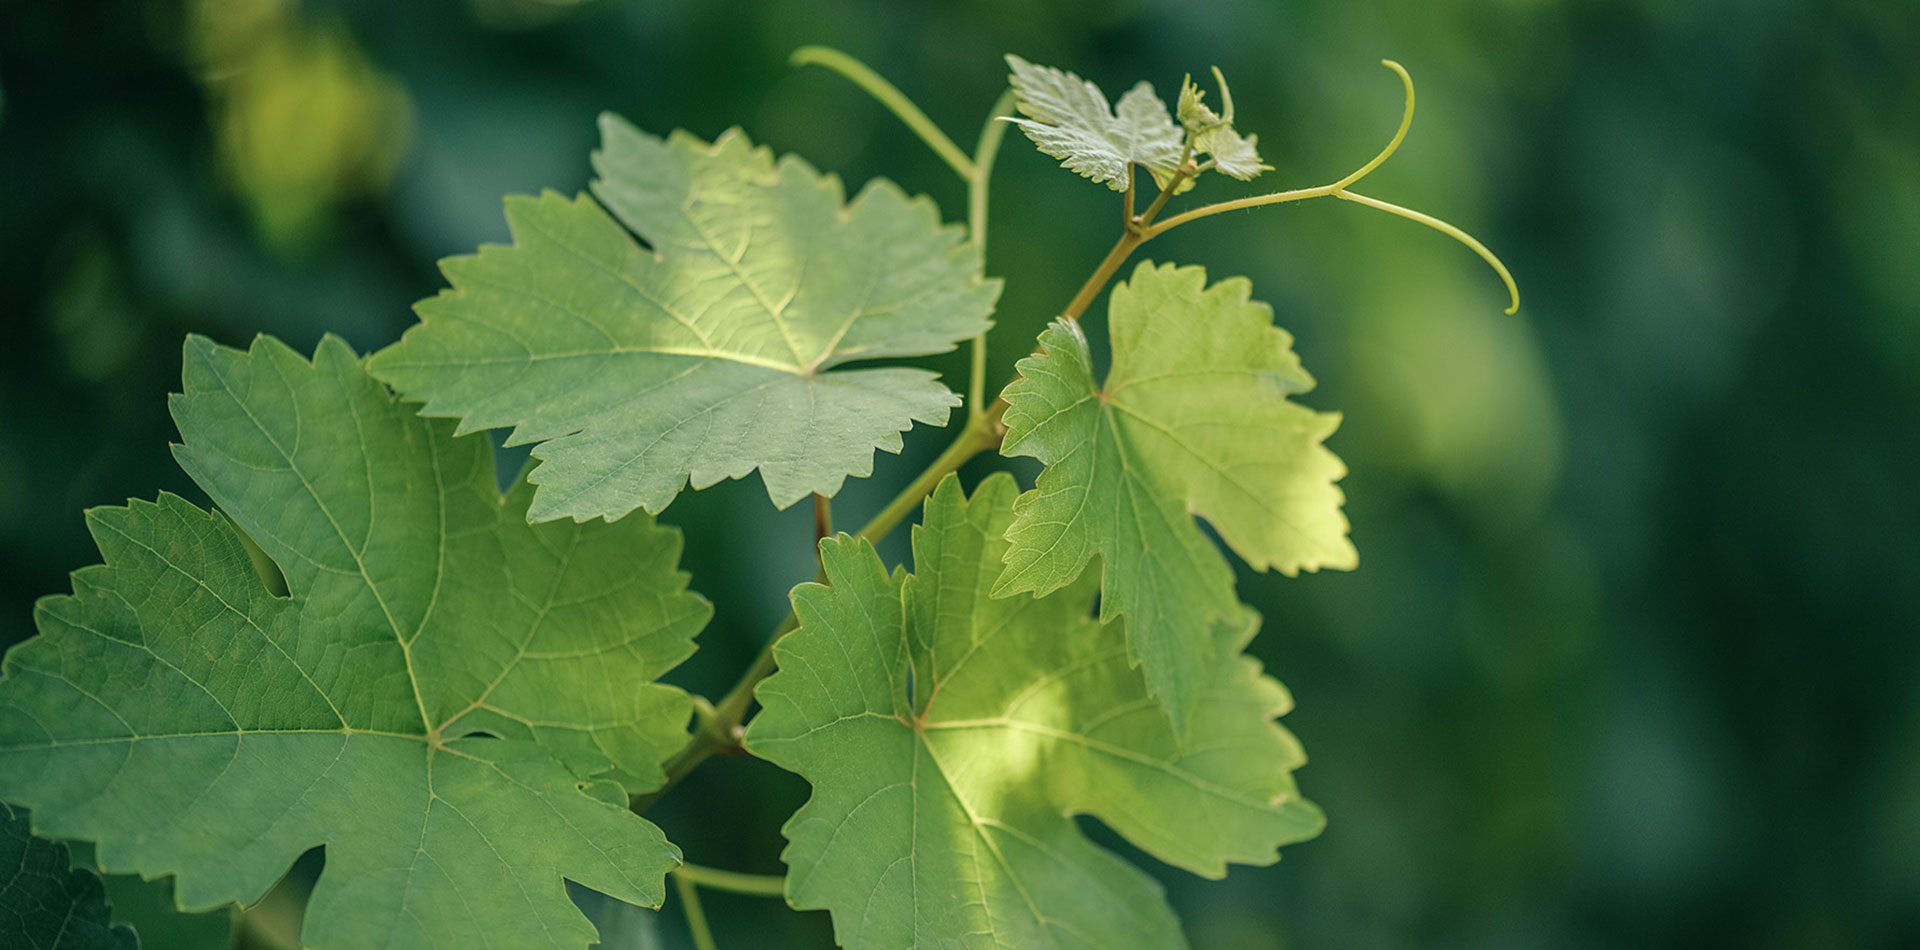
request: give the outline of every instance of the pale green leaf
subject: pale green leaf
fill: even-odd
[[[994,587],[996,596],[1054,591],[1074,581],[1094,556],[1102,557],[1102,618],[1125,616],[1133,659],[1183,735],[1196,715],[1209,672],[1213,624],[1239,615],[1231,568],[1191,517],[1200,514],[1251,567],[1291,574],[1320,567],[1351,568],[1356,562],[1336,483],[1346,469],[1321,443],[1339,423],[1338,414],[1314,412],[1287,398],[1314,385],[1265,304],[1249,301],[1249,283],[1235,278],[1207,287],[1203,268],[1142,265],[1111,294],[1109,325],[1114,357],[1104,386],[1095,381],[1090,350],[1075,320],[1056,321],[1041,337],[1043,352],[1020,362],[1021,376],[1007,388],[1005,455],[1031,455],[1047,465],[1034,490],[1021,497],[1009,535],[1008,569]]]
[[[1239,652],[1259,620],[1250,612],[1220,626],[1194,722],[1196,739],[1181,747],[1114,634],[1092,619],[1093,579],[1044,597],[991,598],[1018,489],[1004,472],[986,479],[969,502],[951,474],[935,491],[913,541],[915,574],[888,576],[869,544],[842,537],[821,545],[829,586],[801,585],[792,596],[802,626],[774,647],[780,671],[756,690],[763,708],[746,733],[750,751],[807,777],[814,796],[786,825],[787,896],[794,907],[830,909],[840,943],[851,950],[907,947],[1056,948],[1183,947],[1177,922],[1153,879],[1084,838],[1071,816],[1090,814],[1160,860],[1205,876],[1221,877],[1228,863],[1271,864],[1280,845],[1312,837],[1323,824],[1318,809],[1300,797],[1290,772],[1304,761],[1295,739],[1272,720],[1291,706],[1287,692]]]
[[[1063,160],[1061,165],[1117,191],[1124,191],[1129,181],[1129,165],[1138,164],[1152,172],[1157,181],[1165,182],[1178,165],[1183,143],[1182,133],[1148,82],[1137,83],[1113,108],[1097,86],[1069,72],[1030,63],[1016,55],[1006,56],[1019,111],[1029,118],[1012,118],[1044,154]]]
[[[27,813],[0,802],[0,946],[12,950],[134,950],[140,945],[130,927],[112,924],[101,879],[90,870],[72,865],[67,845],[32,835]]]
[[[942,228],[933,204],[880,179],[846,204],[839,181],[790,156],[778,161],[734,130],[710,145],[681,132],[664,142],[606,115],[593,191],[614,217],[589,198],[508,198],[513,244],[442,262],[452,288],[417,305],[423,322],[369,362],[371,370],[435,416],[459,417],[462,431],[512,426],[509,444],[537,443],[532,520],[618,518],[637,508],[658,513],[690,482],[697,489],[759,470],[774,503],[782,508],[812,493],[833,495],[848,475],[870,475],[874,449],[899,452],[902,432],[917,421],[942,426],[959,399],[926,371],[906,368],[836,369],[849,361],[937,353],[986,330],[999,282],[981,279],[979,256],[957,228]]]
[[[1257,135],[1240,136],[1233,128],[1233,110],[1231,94],[1223,76],[1216,67],[1213,72],[1222,94],[1224,115],[1217,113],[1204,103],[1204,93],[1189,80],[1183,83],[1177,107],[1178,118],[1193,142],[1195,154],[1212,156],[1218,171],[1241,180],[1249,180],[1272,167],[1262,163],[1257,151]]]
[[[1257,151],[1257,135],[1240,136],[1229,126],[1222,126],[1210,130],[1196,137],[1196,153],[1211,155],[1218,171],[1240,180],[1250,180],[1272,167],[1263,164]]]
[[[311,948],[584,947],[595,933],[566,896],[563,878],[630,902],[657,906],[678,853],[653,825],[625,810],[627,795],[660,785],[660,762],[682,742],[690,707],[683,693],[651,681],[685,657],[711,610],[675,569],[679,536],[642,516],[613,524],[528,526],[526,484],[501,497],[485,437],[452,439],[451,423],[422,419],[365,372],[346,345],[329,337],[310,363],[271,339],[239,352],[196,338],[186,343],[183,392],[171,404],[183,438],[175,457],[222,510],[209,513],[176,496],[89,511],[88,523],[106,562],[73,574],[73,595],[44,598],[35,611],[41,633],[8,653],[0,686],[0,798],[27,804],[45,832],[98,842],[99,866],[114,873],[175,874],[176,899],[189,910],[258,900],[304,850],[324,845],[326,864],[308,907],[302,939]],[[285,577],[290,597],[271,595],[233,526],[255,539]]]

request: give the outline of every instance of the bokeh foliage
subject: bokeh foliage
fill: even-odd
[[[164,393],[179,386],[179,339],[193,330],[236,344],[268,331],[306,352],[330,329],[364,351],[391,342],[442,283],[431,262],[507,236],[500,195],[584,188],[600,110],[709,137],[734,124],[857,185],[880,173],[964,216],[958,182],[875,106],[827,72],[786,67],[793,46],[828,43],[869,61],[966,142],[1001,87],[1003,52],[1070,68],[1112,90],[1223,68],[1276,187],[1324,183],[1377,149],[1397,115],[1400,91],[1376,60],[1401,60],[1420,82],[1422,108],[1410,139],[1371,188],[1472,229],[1507,258],[1528,296],[1518,318],[1473,257],[1429,231],[1333,201],[1218,217],[1154,242],[1147,257],[1248,276],[1321,381],[1314,401],[1346,411],[1336,437],[1362,569],[1292,579],[1246,574],[1239,589],[1268,619],[1253,648],[1299,700],[1287,721],[1313,755],[1298,780],[1329,813],[1328,832],[1271,869],[1238,869],[1222,884],[1163,874],[1198,947],[1757,946],[1899,945],[1920,939],[1920,515],[1920,268],[1920,128],[1900,107],[1920,99],[1920,19],[1899,0],[1662,3],[1646,0],[1080,2],[492,0],[188,3],[90,0],[0,6],[0,432],[0,644],[27,636],[32,599],[66,589],[65,572],[96,560],[79,509],[193,488],[170,463]],[[723,606],[676,682],[710,695],[723,689],[785,610],[784,589],[812,575],[805,512],[772,513],[758,484],[728,483],[678,501],[662,519],[686,528],[694,587]],[[1115,199],[1013,140],[999,167],[987,272],[1007,279],[998,317],[1009,341],[1038,333],[1112,239]],[[774,872],[780,822],[805,798],[804,784],[762,762],[716,761],[661,804],[657,818],[695,862]],[[722,943],[825,946],[824,914],[768,913],[754,898],[710,898]],[[842,521],[857,524],[943,443],[920,430],[836,501]],[[1004,382],[1025,345],[994,351],[989,381]],[[964,353],[925,362],[962,380]]]

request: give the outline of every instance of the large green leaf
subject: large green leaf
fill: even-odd
[[[1146,948],[1183,946],[1176,921],[1152,879],[1084,838],[1071,816],[1091,814],[1163,861],[1212,878],[1224,875],[1227,862],[1271,864],[1278,846],[1313,836],[1323,824],[1319,810],[1299,797],[1290,772],[1304,761],[1296,741],[1272,720],[1291,706],[1286,691],[1239,652],[1259,620],[1250,614],[1214,628],[1219,640],[1199,697],[1194,740],[1181,747],[1115,637],[1091,618],[1094,584],[1080,583],[1046,597],[991,598],[1018,488],[1000,473],[984,481],[969,503],[952,475],[935,491],[913,541],[915,573],[888,575],[868,543],[842,538],[821,545],[829,586],[801,585],[792,596],[802,626],[774,648],[780,670],[755,692],[764,707],[746,733],[750,751],[809,778],[815,795],[786,825],[789,901],[797,907],[830,909],[841,944],[853,950],[912,946]]]
[[[370,362],[371,370],[409,397],[426,401],[425,415],[461,417],[463,430],[513,426],[510,444],[538,442],[532,519],[620,517],[638,507],[657,513],[690,481],[698,489],[759,470],[774,503],[782,508],[812,493],[833,495],[848,474],[870,475],[874,448],[898,452],[901,432],[917,421],[941,426],[959,400],[928,372],[906,368],[835,369],[850,361],[941,352],[986,329],[999,283],[981,279],[979,256],[955,228],[943,228],[930,200],[909,198],[888,181],[874,181],[847,205],[839,181],[790,156],[778,161],[734,130],[710,145],[681,132],[664,142],[607,115],[593,191],[620,223],[587,198],[509,198],[506,212],[516,243],[442,262],[453,288],[417,306],[423,322]],[[641,248],[621,223],[652,245]]]
[[[1063,166],[1117,191],[1125,191],[1130,179],[1129,166],[1136,163],[1148,169],[1162,184],[1174,173],[1180,158],[1184,135],[1148,82],[1135,84],[1112,108],[1099,87],[1069,72],[1028,62],[1009,54],[1010,82],[1016,94],[1017,107],[1027,118],[1012,118],[1044,154],[1061,159]]]
[[[1104,386],[1096,382],[1088,343],[1074,320],[1056,321],[1041,337],[1043,352],[1019,363],[1020,377],[1008,387],[1004,454],[1035,456],[1048,467],[1016,506],[1006,570],[994,587],[995,596],[1056,591],[1077,579],[1089,558],[1103,557],[1101,617],[1125,616],[1132,657],[1183,735],[1190,726],[1211,673],[1213,626],[1240,615],[1230,567],[1193,521],[1193,513],[1206,517],[1230,547],[1257,570],[1273,567],[1288,575],[1321,567],[1351,568],[1356,562],[1336,482],[1346,469],[1321,443],[1338,426],[1338,414],[1315,412],[1287,399],[1314,385],[1266,305],[1249,300],[1249,283],[1235,278],[1207,287],[1203,268],[1142,263],[1129,281],[1114,288],[1109,308],[1113,361]]]
[[[563,877],[626,901],[657,906],[678,852],[655,827],[625,810],[626,796],[661,784],[659,762],[681,742],[690,707],[681,692],[651,681],[685,657],[711,610],[675,569],[679,536],[643,517],[614,524],[528,526],[524,482],[502,498],[485,437],[452,439],[450,423],[422,419],[365,372],[343,342],[326,339],[311,364],[271,339],[243,353],[191,338],[185,348],[184,392],[171,405],[184,439],[175,456],[225,514],[205,511],[176,496],[89,511],[88,523],[106,562],[73,574],[73,595],[45,598],[35,612],[41,633],[9,652],[0,684],[0,798],[30,805],[43,832],[97,841],[101,868],[176,877],[176,898],[189,909],[256,901],[304,850],[325,846],[325,867],[308,908],[303,940],[313,948],[582,947],[595,935],[565,894]],[[254,538],[283,574],[291,597],[272,596],[232,525]]]
[[[66,845],[32,835],[27,813],[0,802],[0,946],[12,950],[133,950],[140,945],[131,929],[111,923],[102,880],[90,870],[72,866]]]

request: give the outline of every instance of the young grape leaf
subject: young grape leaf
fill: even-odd
[[[317,948],[585,947],[595,932],[567,898],[562,877],[629,902],[657,906],[678,852],[654,826],[625,810],[627,796],[663,782],[659,763],[682,742],[690,708],[683,693],[651,681],[685,657],[711,610],[675,569],[679,535],[642,517],[618,523],[527,525],[525,482],[502,498],[485,437],[453,439],[451,423],[422,419],[371,377],[339,339],[323,340],[311,364],[280,343],[262,338],[246,353],[188,339],[182,393],[171,402],[183,439],[175,458],[222,509],[211,513],[173,495],[87,513],[106,563],[73,574],[73,595],[42,599],[35,612],[41,634],[8,652],[0,685],[0,798],[27,804],[46,833],[98,841],[98,862],[107,871],[176,875],[176,899],[188,909],[257,901],[303,851],[324,845],[326,863],[304,920],[304,945]],[[284,576],[290,597],[271,595],[234,525],[256,540]]]
[[[1217,113],[1204,103],[1204,93],[1190,81],[1184,82],[1177,108],[1179,120],[1192,139],[1196,154],[1211,155],[1218,171],[1240,180],[1249,180],[1272,168],[1262,163],[1257,151],[1257,135],[1240,136],[1233,128],[1233,109],[1230,91],[1217,67],[1214,72],[1222,94],[1224,115]]]
[[[657,513],[689,482],[697,489],[759,469],[774,504],[783,508],[812,493],[834,495],[847,475],[870,475],[874,449],[899,452],[902,432],[917,421],[941,426],[959,400],[927,371],[907,368],[834,369],[847,361],[942,352],[986,329],[999,284],[981,278],[979,256],[957,228],[942,228],[933,204],[877,179],[847,205],[839,182],[791,155],[778,161],[734,130],[709,145],[681,132],[663,142],[610,115],[604,117],[594,192],[620,224],[587,197],[509,197],[506,207],[515,242],[442,262],[452,288],[417,305],[423,322],[369,362],[371,370],[410,398],[426,400],[425,415],[461,417],[461,431],[513,426],[509,444],[538,443],[532,520],[618,518],[639,507]],[[637,245],[622,223],[653,247]]]
[[[1103,557],[1101,616],[1125,616],[1132,656],[1183,737],[1189,731],[1211,668],[1212,624],[1239,615],[1231,569],[1191,516],[1203,515],[1249,566],[1291,574],[1320,567],[1352,568],[1357,561],[1335,483],[1346,469],[1321,443],[1338,425],[1339,415],[1312,411],[1286,398],[1314,385],[1265,304],[1249,301],[1249,283],[1235,278],[1207,287],[1203,268],[1142,265],[1111,294],[1109,322],[1114,359],[1104,387],[1095,382],[1088,343],[1074,320],[1058,320],[1041,335],[1042,353],[1020,361],[1020,376],[1007,389],[1005,455],[1031,455],[1047,465],[1034,490],[1020,498],[1009,534],[1008,569],[995,583],[995,596],[1052,592],[1076,580],[1091,557]]]
[[[94,872],[71,865],[67,845],[32,835],[26,812],[0,802],[0,946],[15,950],[134,950],[140,945],[131,928],[111,923],[102,880]]]
[[[755,691],[764,708],[747,730],[748,750],[808,778],[815,794],[785,826],[788,900],[798,908],[831,910],[839,942],[850,950],[911,946],[1149,948],[1184,946],[1176,921],[1153,879],[1084,838],[1071,816],[1093,815],[1160,860],[1212,878],[1224,875],[1227,863],[1271,864],[1278,846],[1312,837],[1324,823],[1318,808],[1300,798],[1290,772],[1305,760],[1294,738],[1272,720],[1291,706],[1285,690],[1239,652],[1259,621],[1251,612],[1213,628],[1218,640],[1193,720],[1198,739],[1181,747],[1115,638],[1091,617],[1094,585],[1080,582],[1042,598],[992,599],[988,593],[1000,573],[1017,485],[1003,472],[987,478],[968,502],[952,474],[937,488],[913,537],[915,574],[887,574],[868,542],[840,537],[821,544],[829,586],[802,584],[792,595],[801,626],[774,647],[780,670]]]
[[[1015,55],[1006,56],[1019,110],[1029,118],[1012,118],[1044,154],[1062,160],[1062,166],[1120,192],[1127,189],[1130,164],[1138,164],[1148,169],[1162,185],[1175,171],[1181,155],[1184,136],[1149,83],[1142,81],[1131,88],[1112,109],[1100,88],[1069,72],[1030,63]]]

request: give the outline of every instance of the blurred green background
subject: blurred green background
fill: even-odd
[[[1182,75],[1218,64],[1232,81],[1241,129],[1259,132],[1271,188],[1329,182],[1370,156],[1393,130],[1401,91],[1378,59],[1398,58],[1419,82],[1421,108],[1408,142],[1365,190],[1466,226],[1504,256],[1523,285],[1525,310],[1510,318],[1497,280],[1458,244],[1404,221],[1331,200],[1216,217],[1154,242],[1145,256],[1249,276],[1322,383],[1305,401],[1347,416],[1336,437],[1362,569],[1300,578],[1244,574],[1241,592],[1268,617],[1254,649],[1297,695],[1289,725],[1310,751],[1300,783],[1329,813],[1328,832],[1273,865],[1207,883],[1133,855],[1163,878],[1197,948],[1920,946],[1920,273],[1920,10],[1907,2],[1492,0],[1143,0],[1039,4],[1026,0],[592,0],[12,2],[0,6],[0,646],[31,634],[30,604],[96,558],[79,510],[168,489],[203,498],[169,460],[166,403],[187,331],[237,344],[269,332],[304,350],[332,331],[365,352],[393,341],[440,282],[433,260],[505,238],[501,194],[584,187],[600,109],[709,137],[732,125],[858,184],[884,174],[964,217],[960,183],[881,109],[835,75],[785,65],[794,46],[824,42],[870,62],[967,146],[1004,81],[1002,52],[1072,69],[1116,92],[1143,77],[1171,96]],[[784,590],[811,575],[808,512],[773,513],[757,479],[682,496],[661,519],[685,528],[694,583],[720,610],[678,682],[716,696],[784,613]],[[988,272],[1007,278],[989,383],[996,386],[1114,238],[1116,196],[1060,170],[1015,134],[1007,142],[994,192]],[[777,873],[778,824],[807,795],[803,782],[763,763],[731,758],[702,769],[656,811],[694,862]],[[722,947],[830,946],[827,917],[715,894],[708,901]],[[858,524],[946,442],[924,428],[835,502],[843,524]],[[684,946],[674,905],[662,915],[624,915],[610,946]],[[927,363],[964,381],[963,352]],[[1212,198],[1255,190],[1216,179]]]

